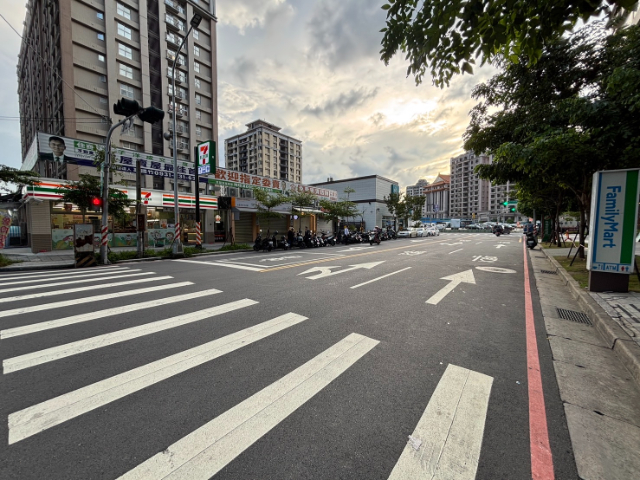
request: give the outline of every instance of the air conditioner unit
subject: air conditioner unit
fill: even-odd
[[[236,199],[239,195],[238,189],[237,188],[229,187],[227,188],[227,192],[230,197],[236,197]]]

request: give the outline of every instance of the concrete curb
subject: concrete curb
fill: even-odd
[[[562,278],[569,287],[572,294],[579,304],[588,315],[597,331],[606,343],[614,352],[633,377],[637,385],[640,386],[640,348],[618,323],[585,291],[580,286],[571,276],[552,256],[547,253],[545,249],[541,249],[545,255],[558,272]]]

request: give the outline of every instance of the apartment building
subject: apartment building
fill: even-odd
[[[490,182],[479,178],[474,172],[476,165],[492,163],[489,155],[477,155],[472,152],[467,152],[457,157],[451,158],[450,163],[451,174],[450,183],[450,214],[451,218],[472,219],[489,219],[490,211]]]
[[[302,150],[301,141],[280,132],[281,128],[263,120],[256,120],[247,124],[247,132],[225,139],[225,155],[226,167],[232,170],[298,183],[302,183]]]
[[[416,185],[408,186],[406,187],[405,192],[406,196],[419,196],[424,195],[423,191],[426,186],[430,185],[426,179],[419,179]]]
[[[165,119],[152,126],[136,119],[130,129],[123,133],[116,131],[112,137],[112,146],[159,156],[173,157],[173,145],[163,139],[163,132],[172,131],[172,65],[176,59],[177,156],[180,161],[192,161],[192,147],[204,140],[218,140],[215,0],[28,0],[22,42],[17,69],[19,90],[23,168],[33,168],[44,177],[77,180],[80,173],[96,173],[94,167],[69,163],[65,168],[47,171],[43,161],[24,162],[38,132],[100,144],[104,142],[110,125],[122,119],[112,113],[112,105],[122,98],[136,100],[142,106],[154,106],[165,111]],[[164,190],[173,190],[173,176],[143,175],[143,187]],[[179,56],[177,50],[189,28],[191,19],[196,12],[203,17],[200,25],[191,32]],[[179,180],[179,191],[187,193],[195,191],[193,181]],[[121,185],[135,186],[135,174],[122,172]]]
[[[425,205],[423,208],[423,217],[430,219],[446,219],[450,218],[449,207],[450,187],[451,179],[451,175],[438,174],[435,180],[429,185],[423,188],[423,194],[425,197]]]
[[[511,212],[512,206],[504,206],[505,201],[515,200],[515,192],[514,190],[515,184],[507,182],[507,184],[499,185],[491,185],[490,190],[490,208],[491,220],[504,221],[511,219],[511,221],[519,221],[521,216],[518,212]]]

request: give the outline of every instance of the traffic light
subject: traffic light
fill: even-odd
[[[141,108],[137,101],[123,98],[114,105],[114,113],[118,115],[122,115],[128,117],[140,113]]]
[[[503,206],[508,206],[508,201],[504,201],[503,204]]]
[[[91,207],[93,211],[100,211],[102,207],[102,199],[99,197],[92,197],[91,202]]]
[[[165,112],[162,110],[155,107],[147,107],[142,110],[137,116],[144,122],[153,124],[160,121],[164,118]]]
[[[516,212],[516,208],[517,207],[513,206],[510,208],[510,212]]]

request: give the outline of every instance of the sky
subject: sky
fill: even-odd
[[[449,173],[449,158],[463,153],[462,136],[469,122],[469,112],[476,102],[471,98],[472,88],[497,72],[490,66],[479,69],[474,74],[454,77],[449,88],[442,89],[432,86],[428,74],[421,85],[416,86],[414,78],[406,76],[407,65],[403,55],[397,55],[387,67],[380,59],[380,45],[386,14],[381,8],[385,1],[338,0],[217,0],[219,143],[247,129],[246,124],[259,118],[283,128],[281,132],[302,141],[303,169],[302,182],[306,184],[376,174],[398,182],[402,190],[422,178],[433,181],[438,173]],[[16,64],[21,40],[0,18],[0,103],[3,107],[0,119],[1,163],[16,167],[21,164],[19,120],[18,115]],[[2,14],[21,34],[25,13],[25,0],[2,0]]]

